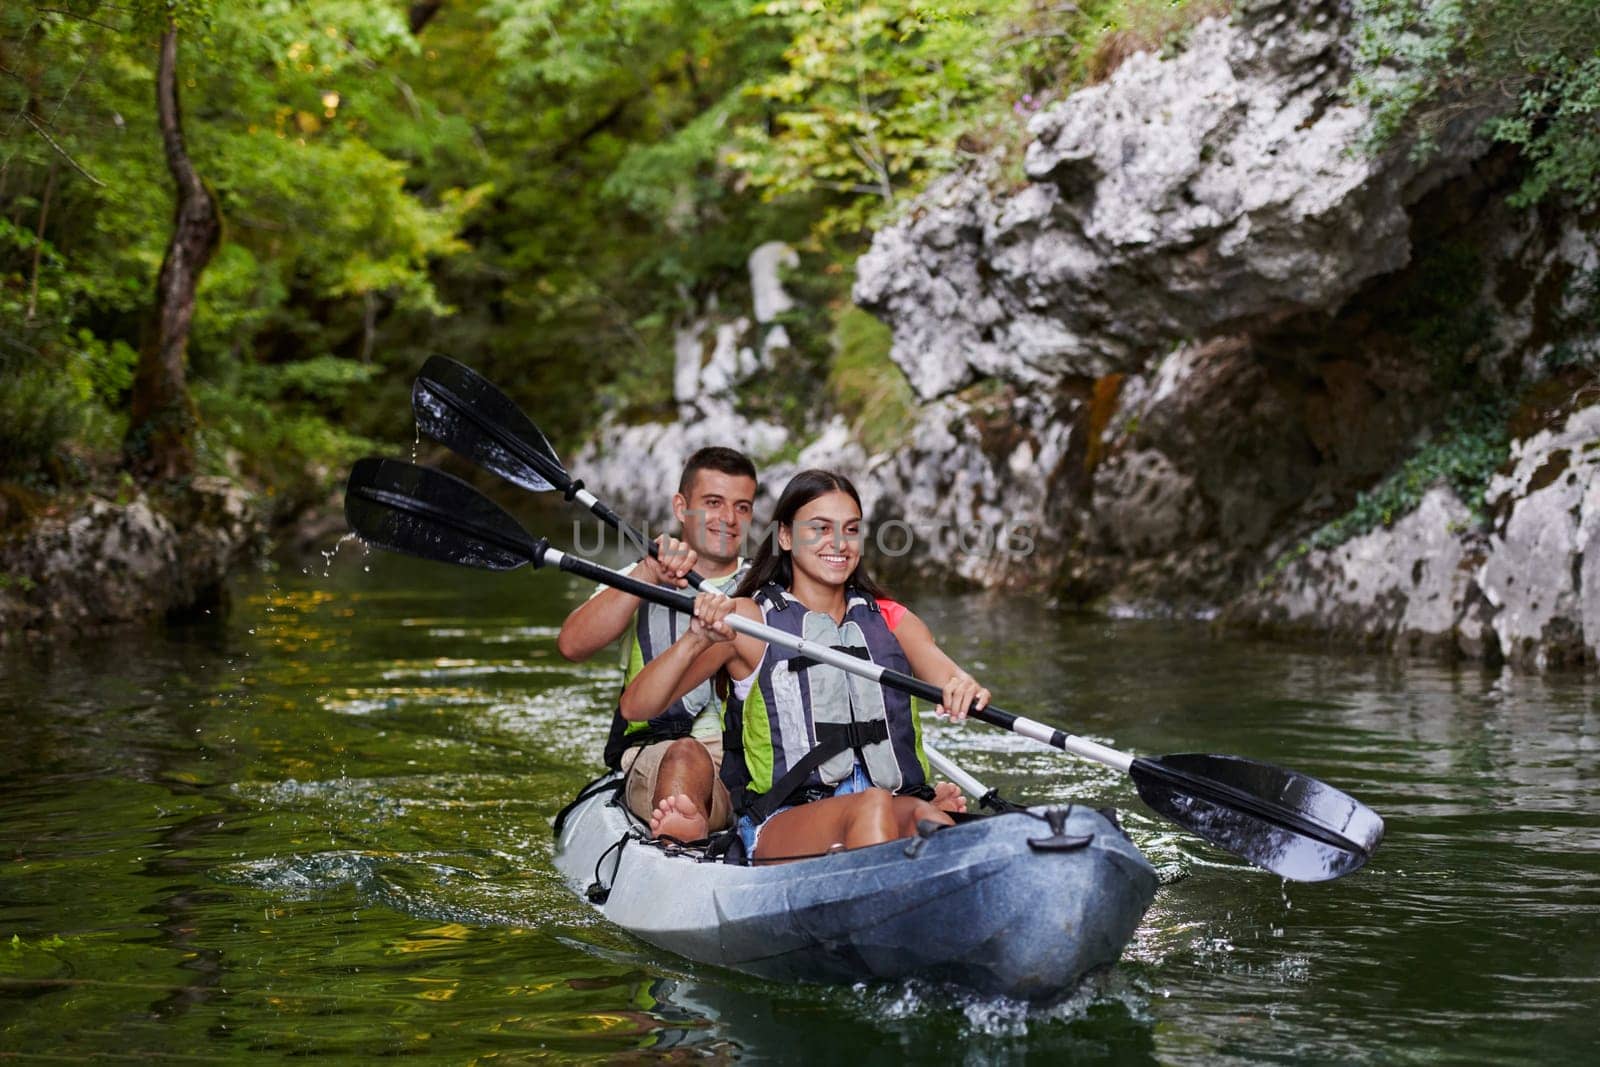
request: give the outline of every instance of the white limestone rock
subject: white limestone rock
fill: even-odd
[[[1600,549],[1594,542],[1600,534],[1600,409],[1600,405],[1578,409],[1561,425],[1513,444],[1510,473],[1494,478],[1486,494],[1489,505],[1500,515],[1477,579],[1488,601],[1495,607],[1492,624],[1503,654],[1516,664],[1532,667],[1600,661],[1600,580],[1593,557]]]
[[[223,478],[196,477],[186,486],[163,495],[159,503],[142,494],[126,504],[92,498],[70,518],[43,519],[0,549],[0,570],[14,578],[0,602],[0,631],[7,639],[27,632],[89,632],[110,626],[150,620],[218,601],[228,572],[260,548],[265,536],[265,517],[247,491]],[[21,589],[24,576],[31,588]]]
[[[772,323],[778,314],[790,310],[795,306],[793,298],[787,293],[781,282],[780,273],[782,269],[793,269],[799,266],[799,255],[784,242],[770,241],[757,246],[749,255],[747,265],[751,286],[754,317],[757,323],[764,325]]]
[[[1332,549],[1312,551],[1263,583],[1263,589],[1230,608],[1231,621],[1304,631],[1320,631],[1405,651],[1447,650],[1469,658],[1504,659],[1515,667],[1535,670],[1600,662],[1600,503],[1600,404],[1577,409],[1556,426],[1514,443],[1508,472],[1492,479],[1486,498],[1498,520],[1488,535],[1476,531],[1470,513],[1446,486],[1431,488],[1418,507],[1388,528],[1374,530]]]
[[[922,399],[944,395],[986,375],[1027,384],[1131,370],[1181,337],[1201,337],[1294,311],[1337,308],[1368,279],[1406,264],[1410,251],[1407,204],[1471,160],[1469,122],[1426,164],[1403,152],[1374,157],[1356,149],[1367,114],[1340,98],[1342,23],[1335,4],[1244,3],[1234,21],[1209,20],[1194,29],[1183,52],[1170,60],[1143,53],[1130,58],[1103,84],[1080,90],[1032,119],[1025,171],[1035,184],[1010,197],[991,193],[992,163],[938,182],[900,222],[881,231],[859,263],[855,299],[894,328],[894,355]],[[1282,29],[1280,14],[1298,19],[1292,30]]]
[[[1281,575],[1267,578],[1263,591],[1232,611],[1235,622],[1247,618],[1291,631],[1321,631],[1369,644],[1409,651],[1452,651],[1472,597],[1475,539],[1463,534],[1471,525],[1471,514],[1448,487],[1438,485],[1427,492],[1416,509],[1386,528],[1376,529],[1330,549],[1315,550],[1286,566]]]
[[[716,445],[738,449],[751,457],[759,467],[788,445],[788,433],[782,426],[742,418],[726,399],[719,402],[702,401],[698,415],[686,422],[659,422],[631,425],[608,421],[573,458],[572,470],[579,472],[590,490],[631,521],[657,530],[668,528],[672,522],[671,503],[682,470],[690,455],[701,447]]]

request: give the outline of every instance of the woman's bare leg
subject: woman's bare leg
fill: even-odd
[[[772,817],[763,824],[755,852],[757,859],[807,856],[826,852],[837,844],[854,849],[900,837],[895,797],[885,790],[873,788],[860,793],[822,799],[797,806]]]
[[[902,796],[893,798],[893,802],[898,836],[907,837],[915,835],[919,821],[929,820],[944,826],[953,825],[954,821],[948,813],[933,803],[913,797]]]

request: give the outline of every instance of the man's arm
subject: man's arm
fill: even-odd
[[[631,623],[640,602],[639,598],[609,587],[572,611],[562,625],[557,641],[558,652],[566,659],[575,663],[583,662],[619,638]],[[639,568],[633,573],[644,580]]]
[[[671,646],[645,666],[620,695],[619,710],[628,721],[645,721],[659,714],[672,703],[709,678],[724,665],[735,666],[740,677],[748,675],[750,661],[759,664],[766,646],[757,639],[738,635],[722,621],[731,610],[759,621],[762,612],[752,599],[733,600],[715,592],[700,594],[696,600],[696,616],[689,629]],[[709,624],[705,621],[708,611],[715,623]]]
[[[557,641],[558,653],[571,662],[583,662],[621,637],[630,625],[641,602],[638,597],[613,588],[606,588],[572,611],[562,625]],[[647,556],[632,568],[631,575],[643,581],[682,588],[687,584],[681,576],[692,570],[697,557],[695,553],[676,539],[661,538],[660,558]]]

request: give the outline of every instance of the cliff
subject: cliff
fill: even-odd
[[[1033,118],[1021,182],[1006,185],[1000,156],[941,180],[880,233],[857,265],[855,299],[893,329],[892,355],[919,402],[896,447],[871,456],[836,419],[796,455],[792,439],[683,400],[691,430],[613,428],[590,458],[673,467],[662,442],[745,441],[777,485],[796,465],[836,465],[858,475],[883,551],[904,569],[986,585],[1040,588],[1107,611],[1217,617],[1223,624],[1538,667],[1600,660],[1600,566],[1586,548],[1599,523],[1600,223],[1552,203],[1534,212],[1507,207],[1519,163],[1477,136],[1481,116],[1463,112],[1425,156],[1403,143],[1376,154],[1361,145],[1369,114],[1345,96],[1349,29],[1342,4],[1241,0],[1230,17],[1199,24],[1176,55],[1135,54],[1102,83],[1077,91]],[[626,492],[639,475],[615,469],[598,482]],[[633,497],[660,517],[664,484]]]

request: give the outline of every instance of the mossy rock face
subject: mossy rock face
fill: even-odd
[[[0,635],[78,633],[178,616],[198,605],[220,608],[219,588],[229,572],[259,551],[265,540],[265,515],[248,492],[227,479],[201,476],[181,484],[169,484],[119,502],[88,496],[66,508],[58,501],[27,528],[15,531],[0,544]]]
[[[0,482],[0,534],[25,527],[44,511],[47,499],[42,493],[15,482]]]
[[[889,358],[893,335],[887,326],[865,311],[850,305],[838,315],[832,332],[833,358],[827,377],[827,393],[833,404],[850,422],[856,436],[870,454],[886,452],[903,443],[916,416],[915,397],[903,373]]]
[[[1571,413],[1600,399],[1600,367],[1569,367],[1532,386],[1520,397],[1510,418],[1508,430],[1512,439],[1523,440],[1563,422]]]
[[[970,401],[968,420],[976,431],[980,450],[995,468],[1003,468],[1017,448],[1025,444],[1037,448],[1037,438],[1016,420],[1014,409],[1017,388],[1008,384],[996,382],[983,382],[961,393],[962,399]]]

